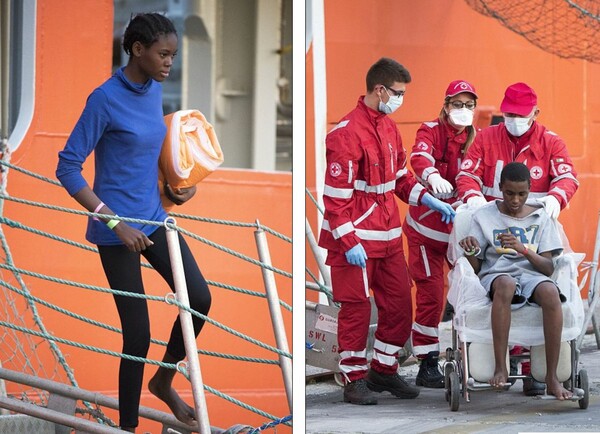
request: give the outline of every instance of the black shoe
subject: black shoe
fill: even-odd
[[[421,361],[420,367],[416,379],[416,385],[428,388],[444,388],[445,385],[444,380],[444,375],[440,369],[438,362],[439,360],[439,351],[433,351],[428,353],[427,357]]]
[[[415,399],[420,393],[419,389],[410,385],[397,373],[388,375],[379,373],[370,368],[366,378],[368,388],[376,392],[388,391],[398,398],[407,399]]]
[[[525,396],[533,396],[544,395],[546,387],[544,383],[539,382],[532,378],[524,378],[523,381],[523,392]]]
[[[509,364],[509,374],[510,376],[514,376],[518,375],[518,361],[515,357],[510,357]],[[509,388],[516,383],[516,378],[510,378],[506,381],[510,384],[506,388]]]
[[[373,405],[377,404],[377,398],[373,394],[371,390],[367,386],[367,381],[363,378],[349,383],[344,386],[343,398],[345,402],[360,405]]]
[[[451,320],[454,314],[454,309],[452,305],[448,302],[446,302],[444,313],[442,317],[441,322],[446,322]]]

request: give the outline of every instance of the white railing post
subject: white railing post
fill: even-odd
[[[325,263],[322,252],[313,233],[312,229],[307,219],[305,219],[305,232],[311,251],[313,254],[320,272],[323,278],[325,286],[331,287],[331,282],[330,271]]]
[[[199,431],[202,434],[210,434],[211,430],[204,391],[199,359],[191,313],[180,307],[179,314],[183,335],[185,348],[188,361],[188,366],[196,414],[198,419]],[[172,217],[167,217],[164,222],[166,229],[166,234],[177,299],[180,304],[189,308],[189,299],[183,266],[178,234],[177,230],[169,227],[167,223],[175,224],[175,219]]]
[[[5,383],[3,379],[0,379],[0,397],[7,397],[7,395]],[[0,415],[5,415],[9,414],[9,411],[3,408],[0,408]],[[2,368],[2,364],[0,361],[0,369]]]
[[[282,316],[276,284],[273,271],[265,268],[261,267],[263,278],[265,284],[266,294],[277,346],[279,350],[289,353],[289,349]],[[292,410],[293,404],[292,387],[292,361],[287,357],[280,354],[279,359],[280,365],[282,372],[290,413]],[[255,232],[255,238],[260,261],[265,264],[271,266],[271,260],[265,233],[260,227],[258,220],[256,222],[258,228]]]

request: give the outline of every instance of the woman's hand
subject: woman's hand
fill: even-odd
[[[190,199],[195,195],[196,191],[196,187],[195,185],[191,187],[187,188],[174,189],[168,184],[164,184],[164,191],[167,198],[177,205],[181,205]]]
[[[134,228],[123,221],[114,226],[113,230],[118,237],[131,252],[140,252],[153,245],[154,243],[142,232]]]

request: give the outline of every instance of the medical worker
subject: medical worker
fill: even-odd
[[[555,133],[549,130],[537,121],[540,112],[535,91],[527,83],[518,82],[507,87],[500,108],[504,117],[504,122],[483,129],[477,136],[462,162],[461,169],[456,179],[458,198],[473,208],[485,204],[488,200],[501,199],[502,195],[499,184],[500,175],[504,166],[511,162],[522,162],[529,168],[531,176],[531,185],[528,201],[540,203],[551,218],[557,219],[561,210],[565,208],[579,187],[573,164],[563,140]],[[545,384],[527,378],[522,386],[525,395],[531,396],[544,394]],[[521,372],[527,376],[530,372],[529,362],[523,362]]]
[[[444,305],[444,267],[448,245],[449,234],[452,228],[452,224],[444,222],[425,205],[412,205],[402,227],[408,242],[408,256],[409,272],[416,285],[416,313],[412,328],[412,351],[421,363],[416,379],[416,385],[431,388],[444,388],[444,375],[438,366],[439,352],[439,333],[438,326]],[[437,119],[422,124],[417,132],[410,159],[412,168],[418,180],[437,198],[451,205],[457,202],[455,179],[465,152],[475,138],[476,131],[472,124],[478,96],[473,86],[465,80],[457,80],[450,83],[446,90],[441,110]]]
[[[398,373],[398,353],[410,336],[412,317],[411,284],[404,255],[401,236],[401,221],[396,196],[405,202],[415,205],[423,204],[438,212],[436,217],[451,222],[455,213],[451,206],[431,196],[406,168],[406,154],[396,125],[389,116],[402,105],[407,84],[411,81],[410,73],[394,59],[382,58],[370,67],[366,77],[366,94],[359,97],[356,107],[341,120],[326,136],[327,169],[323,197],[325,213],[319,240],[320,246],[328,250],[326,263],[330,265],[333,297],[341,306],[338,318],[338,341],[340,356],[339,366],[345,380],[344,401],[356,404],[376,404],[377,400],[372,392],[387,391],[400,398],[416,398],[420,389],[408,384]],[[367,358],[367,342],[371,312],[371,288],[377,309],[378,318],[373,357],[369,368]]]

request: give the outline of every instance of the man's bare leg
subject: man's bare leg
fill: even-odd
[[[188,425],[193,426],[197,425],[194,409],[182,400],[172,386],[172,382],[176,372],[175,370],[159,367],[156,373],[150,381],[148,386],[151,393],[167,404],[175,417],[180,421]],[[163,362],[173,364],[179,361],[165,352]]]
[[[506,357],[508,345],[508,338],[511,319],[511,303],[516,287],[514,280],[507,276],[500,276],[492,283],[493,298],[491,315],[495,365],[494,373],[493,377],[489,380],[490,385],[503,388],[508,379],[508,370],[506,364]]]
[[[572,392],[564,388],[558,380],[556,373],[560,350],[563,321],[562,310],[561,304],[556,286],[552,283],[548,282],[543,282],[536,287],[533,296],[535,302],[542,307],[543,317],[543,325],[545,340],[546,362],[546,376],[545,380],[547,389],[547,394],[554,395],[557,399],[562,400],[568,399],[572,397]]]

